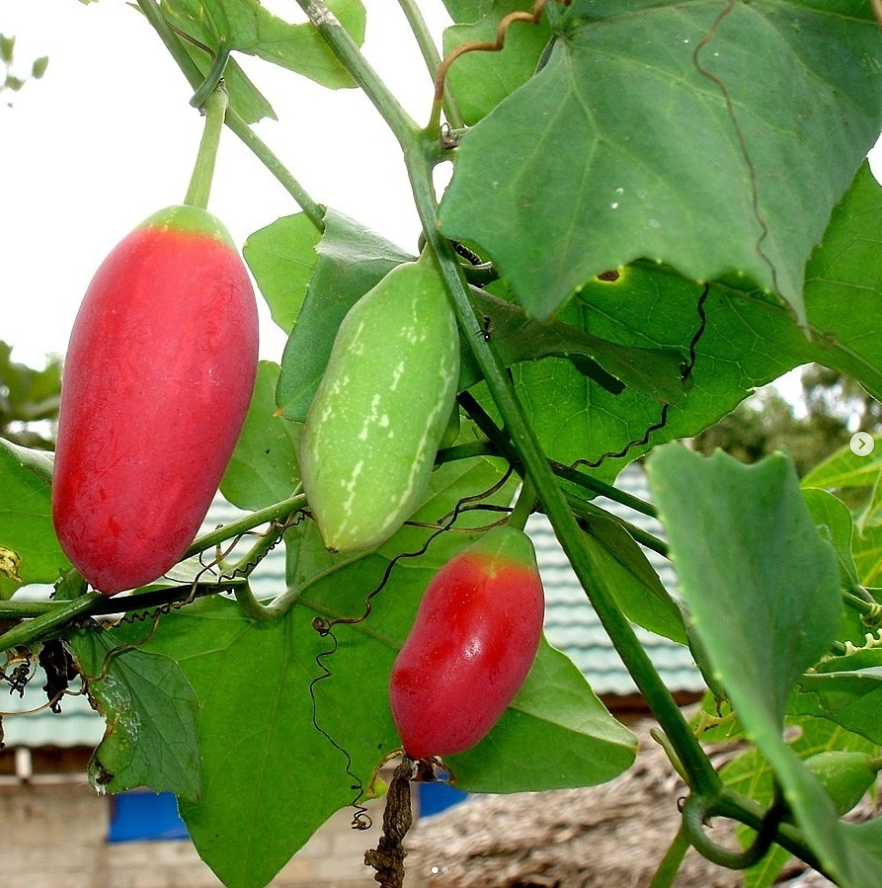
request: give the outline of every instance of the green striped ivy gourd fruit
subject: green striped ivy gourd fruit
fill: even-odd
[[[419,605],[414,625],[396,659],[390,676],[389,695],[392,714],[408,757],[415,759],[456,754],[467,750],[487,735],[520,690],[534,661],[542,633],[544,614],[544,593],[531,540],[523,531],[507,525],[492,529],[445,564],[431,581]]]
[[[459,371],[459,342],[456,322],[437,268],[427,259],[395,267],[350,309],[339,328],[325,372],[307,416],[301,440],[300,465],[303,488],[324,543],[331,552],[374,548],[393,535],[418,507],[427,490],[438,446],[454,407]]]
[[[85,579],[104,594],[111,594],[153,582],[180,560],[198,532],[239,437],[254,386],[258,357],[258,320],[254,292],[246,270],[224,225],[206,210],[188,206],[172,206],[152,215],[121,241],[101,264],[88,288],[74,324],[64,365],[52,495],[53,520],[62,549]]]

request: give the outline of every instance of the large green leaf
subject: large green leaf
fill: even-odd
[[[641,258],[666,262],[690,280],[712,280],[735,271],[788,301],[801,320],[804,267],[812,248],[820,241],[832,212],[882,128],[882,38],[868,3],[765,0],[750,3],[583,0],[565,8],[547,4],[558,39],[547,65],[464,135],[452,181],[441,205],[441,229],[449,237],[477,244],[490,255],[523,306],[537,316],[549,316],[593,276]]]
[[[276,415],[275,391],[279,375],[279,366],[271,362],[260,361],[255,387],[243,430],[220,485],[221,492],[228,501],[240,508],[254,510],[269,506],[291,496],[299,478],[297,450],[299,442],[300,427]]]
[[[323,236],[316,248],[319,257],[304,300],[283,354],[281,371],[276,398],[285,418],[295,422],[304,420],[324,372],[340,323],[351,306],[386,275],[395,266],[414,258],[361,224],[333,211],[327,211]],[[288,229],[278,229],[264,249],[273,249],[270,243],[278,237],[279,247],[274,251],[280,254],[288,242]]]
[[[20,585],[32,583],[54,583],[70,565],[58,543],[52,522],[51,503],[52,454],[41,450],[30,450],[0,438],[0,598],[9,598]]]
[[[836,559],[830,546],[819,535],[801,495],[793,465],[782,455],[775,455],[753,466],[743,466],[721,451],[706,460],[677,444],[657,449],[648,462],[649,477],[690,614],[709,657],[745,723],[749,712],[776,730],[782,724],[788,696],[796,679],[819,659],[834,640],[841,613]]]
[[[470,533],[440,533],[418,526],[407,526],[377,552],[349,560],[309,549],[322,546],[309,521],[288,530],[289,546],[300,553],[292,573],[300,575],[298,602],[288,616],[270,623],[251,623],[231,601],[206,599],[164,618],[145,648],[177,660],[199,698],[198,730],[204,790],[200,801],[180,806],[197,849],[226,885],[265,885],[332,812],[351,804],[383,758],[400,745],[389,710],[388,680],[394,658],[410,629],[421,594],[440,565],[475,537]],[[561,653],[543,644],[528,683],[495,729],[473,751],[459,756],[453,766],[461,786],[498,791],[596,783],[614,777],[633,761],[634,738],[606,712],[582,677]],[[492,485],[501,471],[481,459],[470,464],[440,467],[433,494],[416,517],[421,521],[437,521],[465,495]],[[486,522],[486,515],[462,513],[466,527]],[[345,621],[319,632],[314,620]]]
[[[157,792],[168,790],[185,799],[196,801],[201,794],[201,764],[196,732],[197,697],[178,664],[168,657],[136,648],[129,648],[110,632],[100,633],[90,630],[74,634],[70,643],[80,667],[87,679],[89,694],[106,720],[106,732],[90,763],[90,779],[97,788],[116,793],[146,785]]]
[[[873,884],[879,853],[848,841],[848,834],[822,786],[783,739],[784,716],[792,685],[822,656],[835,638],[841,615],[836,558],[830,546],[820,538],[801,496],[794,467],[783,455],[774,455],[753,466],[743,466],[721,452],[707,460],[675,444],[660,449],[649,459],[649,476],[694,626],[717,677],[725,687],[741,722],[772,768],[796,820],[825,868],[846,886]]]
[[[163,0],[162,9],[171,22],[185,34],[214,50],[221,46],[256,56],[286,68],[330,88],[352,87],[356,84],[311,23],[292,24],[272,14],[256,0]],[[365,11],[360,0],[328,0],[327,4],[332,13],[355,41],[360,44],[364,39]]]
[[[285,333],[290,333],[301,307],[319,257],[315,249],[322,235],[304,213],[280,218],[249,236],[243,247],[243,254],[263,296],[270,308],[272,318]]]

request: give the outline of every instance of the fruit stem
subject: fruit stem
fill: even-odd
[[[537,495],[536,490],[532,482],[528,476],[524,476],[522,485],[513,510],[509,518],[508,525],[517,529],[524,530],[528,519],[530,515],[534,510],[537,504]]]
[[[189,558],[245,533],[254,528],[266,523],[285,519],[290,515],[306,507],[307,503],[305,495],[299,492],[287,499],[256,511],[197,538],[185,553],[184,558]]]
[[[228,102],[227,92],[222,83],[218,83],[206,100],[203,109],[205,117],[205,124],[188,190],[184,201],[186,205],[203,209],[207,208],[219,144]]]

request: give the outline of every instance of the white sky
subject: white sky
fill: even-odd
[[[42,80],[29,82],[20,93],[0,92],[0,338],[14,345],[14,358],[40,367],[47,353],[63,353],[78,305],[96,268],[112,247],[140,221],[158,209],[183,201],[202,129],[201,115],[187,104],[192,91],[150,26],[123,0],[105,0],[85,6],[75,0],[0,0],[0,33],[16,36],[15,69],[24,75],[35,57],[48,54],[50,67]],[[317,201],[354,217],[404,247],[416,251],[418,225],[398,147],[378,115],[358,90],[329,91],[283,69],[240,54],[235,56],[273,105],[280,122],[264,121],[255,129]],[[292,199],[231,132],[224,133],[209,208],[224,221],[239,245],[252,232],[298,209]],[[396,0],[368,0],[368,31],[364,52],[418,123],[427,122],[433,87]],[[279,361],[284,338],[265,313],[262,319],[262,356]],[[424,13],[438,38],[448,20],[441,0],[423,0]],[[264,0],[264,5],[292,21],[306,20],[293,0]]]

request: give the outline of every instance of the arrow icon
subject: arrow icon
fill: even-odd
[[[869,433],[863,432],[858,432],[853,435],[850,441],[850,448],[855,455],[864,456],[869,455],[874,448],[875,443],[873,438]]]

